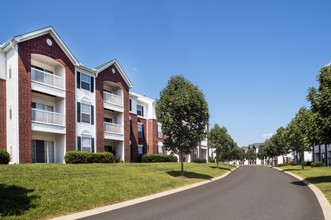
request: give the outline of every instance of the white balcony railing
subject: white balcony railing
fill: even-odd
[[[105,102],[114,104],[122,106],[123,105],[122,102],[122,97],[118,95],[117,95],[107,92],[104,91],[103,94],[104,100]]]
[[[60,89],[64,89],[64,78],[53,74],[48,73],[44,71],[39,70],[34,68],[31,68],[31,80],[45,84],[49,86],[60,88]]]
[[[158,131],[157,134],[158,139],[159,138],[163,138],[163,132]]]
[[[109,132],[123,134],[123,126],[119,124],[110,123],[106,122],[104,122],[104,132]]]
[[[32,122],[36,122],[43,123],[47,124],[64,126],[64,114],[53,112],[42,110],[36,109],[32,109]]]

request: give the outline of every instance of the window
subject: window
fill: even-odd
[[[129,110],[131,113],[132,109],[132,99],[129,99]]]
[[[161,123],[157,123],[157,137],[159,138],[163,138],[162,126]]]
[[[91,106],[87,104],[81,103],[81,116],[82,122],[89,123],[91,122]]]
[[[144,107],[143,106],[138,104],[137,107],[137,115],[142,116],[140,117],[144,117]]]
[[[83,73],[77,72],[77,88],[79,88],[92,92],[94,92],[94,79],[93,77]]]
[[[108,118],[104,117],[104,122],[111,123],[113,122],[112,118]]]
[[[138,156],[142,156],[143,154],[143,145],[138,145]]]
[[[87,123],[94,124],[94,106],[88,104],[77,102],[77,122],[82,122]]]
[[[81,140],[82,138],[81,145],[81,151],[90,152],[91,152],[91,138],[89,137],[82,137]]]
[[[49,105],[42,104],[40,103],[32,102],[32,108],[40,110],[48,111],[50,112],[54,112],[54,107]]]
[[[138,138],[143,138],[143,124],[139,123],[138,124]]]
[[[54,143],[53,141],[39,140],[32,140],[32,162],[35,163],[54,163],[55,161],[54,147]]]
[[[194,148],[194,153],[193,157],[196,158],[198,158],[198,149],[196,148]]]
[[[90,91],[91,78],[87,75],[82,73],[81,74],[81,88],[86,90]]]

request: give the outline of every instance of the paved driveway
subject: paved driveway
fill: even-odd
[[[198,187],[168,196],[117,210],[89,217],[83,219],[104,220],[108,219],[115,220],[144,220],[148,219],[163,220],[184,220],[205,219],[264,220],[315,220],[324,219],[322,211],[314,194],[309,188],[294,178],[275,169],[259,166],[245,166],[239,168],[223,179]]]

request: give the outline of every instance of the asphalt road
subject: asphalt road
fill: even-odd
[[[322,211],[318,202],[314,194],[306,185],[292,177],[277,170],[270,168],[259,166],[247,166],[239,168],[223,179],[213,182],[188,190],[168,196],[135,205],[89,217],[83,219],[104,220],[115,220],[119,219],[124,220],[192,220],[199,219],[250,220],[281,220],[285,219],[294,220],[319,220],[324,219]]]

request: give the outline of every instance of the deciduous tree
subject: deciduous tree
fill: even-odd
[[[187,80],[182,76],[173,76],[168,82],[167,86],[161,91],[159,100],[157,100],[156,115],[158,120],[162,125],[162,129],[165,136],[164,145],[166,149],[178,154],[181,164],[181,175],[184,176],[183,154],[188,154],[191,152],[201,139],[205,137],[206,133],[205,129],[209,119],[208,106],[203,93],[199,89],[199,88]]]

